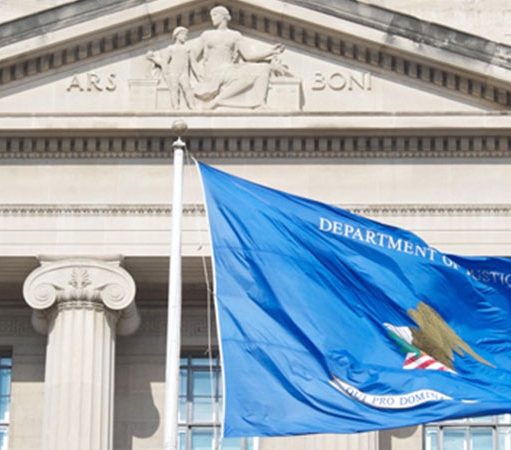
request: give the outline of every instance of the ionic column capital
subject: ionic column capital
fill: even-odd
[[[41,265],[26,278],[23,288],[23,293],[25,300],[34,310],[32,323],[38,332],[47,333],[49,323],[55,312],[64,309],[103,308],[109,312],[118,312],[117,330],[118,334],[132,334],[138,327],[140,320],[134,301],[136,290],[134,280],[128,272],[121,267],[122,258],[118,256],[107,258],[77,257],[69,257],[63,258],[43,256],[39,258]]]

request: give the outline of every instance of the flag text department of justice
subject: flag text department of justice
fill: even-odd
[[[321,433],[349,433],[408,426],[438,420],[511,412],[511,262],[503,258],[465,257],[445,254],[430,246],[413,233],[373,221],[341,209],[264,187],[200,164],[212,240],[217,314],[225,381],[224,436],[270,436]]]

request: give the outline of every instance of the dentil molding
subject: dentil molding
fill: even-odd
[[[352,135],[348,136],[330,135],[322,131],[315,136],[285,135],[214,137],[192,136],[186,138],[187,147],[196,158],[219,159],[250,159],[254,158],[275,159],[400,159],[456,159],[509,158],[511,154],[511,134],[487,135],[443,135],[439,133],[432,135],[397,135],[393,136],[377,135]],[[43,158],[60,160],[103,159],[172,159],[172,137],[154,134],[150,137],[110,136],[66,136],[0,137],[0,159],[26,160]]]
[[[37,217],[44,216],[48,217],[71,216],[112,216],[125,217],[138,216],[169,217],[172,213],[172,205],[128,205],[124,204],[104,206],[92,205],[18,205],[0,205],[0,217]],[[350,205],[339,204],[334,205],[360,215],[369,216],[418,216],[507,216],[511,216],[511,204],[447,204],[443,205],[427,204],[386,204]],[[203,204],[184,204],[183,209],[183,215],[193,217],[205,217],[205,209]]]

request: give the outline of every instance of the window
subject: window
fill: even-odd
[[[181,359],[180,378],[179,427],[179,450],[254,450],[254,439],[235,438],[221,439],[222,391],[222,385],[220,369],[218,358],[209,359],[205,358],[188,357]]]
[[[427,425],[425,429],[425,446],[426,450],[511,450],[511,414],[482,417],[449,421]]]
[[[8,446],[9,418],[9,412],[11,389],[12,356],[8,353],[0,352],[0,450],[7,450]]]

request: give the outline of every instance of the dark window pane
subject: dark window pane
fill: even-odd
[[[11,370],[3,369],[4,370],[0,370],[0,395],[9,395],[10,393],[11,379]]]
[[[178,435],[178,446],[179,450],[186,450],[186,431],[182,430],[179,430]]]
[[[465,429],[445,428],[443,431],[443,448],[450,450],[468,450],[466,443],[466,436]]]
[[[470,430],[470,441],[472,450],[493,450],[493,428],[474,428]]]
[[[180,370],[180,395],[185,396],[187,395],[187,371],[185,370]]]
[[[178,413],[179,415],[178,420],[180,423],[188,421],[187,420],[187,401],[186,397],[180,397],[179,400],[179,409]]]
[[[425,437],[426,445],[426,450],[436,450],[438,449],[437,442],[438,436],[438,432],[436,428],[427,428],[426,431],[426,439]]]
[[[217,359],[213,358],[211,362],[208,358],[192,358],[191,361],[193,366],[198,366],[207,367],[211,366],[214,367],[218,365]]]
[[[511,449],[511,427],[500,427],[498,430],[498,450],[507,450]]]
[[[254,450],[254,439],[237,438],[220,441],[220,415],[219,410],[222,404],[221,376],[218,357],[211,362],[206,358],[182,358],[181,363],[180,380],[179,417],[180,430],[179,437],[179,450],[215,450],[215,442],[219,442],[218,450]]]
[[[221,446],[221,450],[238,450],[242,448],[241,445],[241,438],[226,438],[222,440]]]
[[[213,415],[214,409],[212,399],[207,397],[200,397],[194,398],[193,405],[193,410],[192,419],[194,423],[213,422],[214,417]]]
[[[7,450],[8,448],[8,428],[5,426],[0,426],[0,450]]]
[[[192,450],[211,450],[213,447],[213,440],[214,434],[212,429],[196,429],[192,430],[192,434],[191,443]]]
[[[209,396],[216,391],[216,374],[214,373],[198,371],[193,372],[193,396]]]

